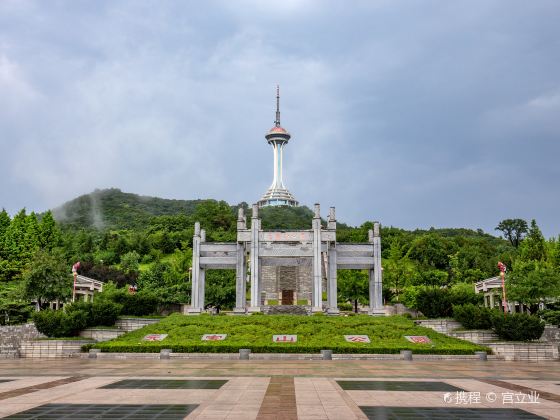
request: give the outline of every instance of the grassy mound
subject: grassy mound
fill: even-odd
[[[158,352],[162,349],[171,349],[175,352],[214,352],[218,353],[235,352],[242,348],[249,348],[255,353],[316,353],[323,349],[330,349],[337,353],[375,353],[379,354],[396,353],[405,349],[420,354],[471,354],[475,351],[483,351],[487,348],[461,340],[446,336],[429,329],[417,326],[410,320],[399,316],[374,318],[366,315],[344,317],[276,315],[262,316],[188,316],[173,314],[160,322],[129,333],[111,341],[95,344],[92,348],[97,348],[104,352]],[[272,343],[273,334],[297,334],[298,343]],[[404,335],[426,335],[432,340],[433,344],[413,344],[405,339]],[[361,334],[370,336],[371,343],[349,343],[344,340],[344,335],[354,335]],[[227,334],[225,341],[201,341],[202,334]],[[162,342],[146,342],[141,340],[148,334],[169,334]]]

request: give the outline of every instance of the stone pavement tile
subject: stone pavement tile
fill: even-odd
[[[206,418],[211,417],[222,418],[242,416],[245,415],[245,418],[256,418],[266,391],[269,382],[269,378],[254,378],[255,380],[251,381],[252,378],[231,378],[230,381],[219,390],[208,400],[203,402],[188,418]],[[250,382],[253,385],[249,386]]]
[[[65,378],[62,376],[45,376],[41,377],[37,376],[30,376],[28,377],[9,377],[10,381],[6,382],[0,383],[0,393],[7,391],[28,387],[45,383]],[[3,376],[2,376],[2,378],[9,379]]]
[[[355,415],[355,414],[350,408],[346,407],[336,407],[338,408],[325,410],[327,414],[328,419],[331,420],[339,420],[344,419],[346,420],[351,419],[355,419],[360,418]]]
[[[560,420],[560,412],[558,408],[554,409],[532,408],[523,407],[522,409],[543,417],[550,420]]]
[[[83,390],[74,394],[68,394],[50,399],[51,402],[72,404],[70,403],[94,404],[99,402],[117,404],[198,404],[211,400],[215,394],[216,390],[162,389],[140,389],[136,390],[120,389],[92,389],[88,390]]]
[[[523,386],[537,390],[541,390],[560,395],[560,378],[554,381],[534,380],[507,379],[507,382]]]
[[[4,401],[0,405],[0,417],[4,417],[10,415],[23,411],[31,409],[43,404],[39,403],[30,402],[26,403],[11,403]]]

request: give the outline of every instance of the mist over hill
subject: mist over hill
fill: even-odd
[[[124,192],[117,188],[97,189],[90,193],[82,195],[52,210],[56,220],[63,225],[70,228],[104,230],[116,230],[123,229],[142,230],[148,226],[154,217],[182,215],[191,218],[200,206],[209,206],[216,204],[229,207],[232,215],[231,228],[235,231],[234,222],[239,206],[245,207],[248,222],[250,221],[251,211],[247,203],[243,202],[232,206],[224,201],[208,199],[185,200],[169,199],[147,196]],[[259,209],[263,229],[310,229],[313,212],[308,206],[293,207],[279,206]],[[417,229],[411,232],[418,234],[434,232],[446,237],[484,237],[497,240],[498,238],[482,231],[462,228],[432,228],[428,230]],[[352,227],[339,220],[337,223],[341,240],[352,240],[345,237],[352,231]],[[371,226],[372,221],[364,221],[362,232],[354,240],[363,240],[367,237],[366,229]],[[389,233],[405,230],[384,226],[384,232]],[[327,215],[327,209],[323,208],[322,214]]]
[[[216,203],[230,207],[232,214],[236,217],[239,206],[245,207],[247,219],[250,220],[251,213],[247,203],[240,203],[236,205],[231,205],[225,202],[208,199],[182,200],[145,196],[124,192],[117,188],[98,190],[78,197],[52,210],[55,219],[60,223],[68,227],[103,230],[108,229],[141,229],[149,225],[150,221],[157,216],[168,216],[183,215],[188,217],[192,216],[200,205]],[[311,228],[312,210],[305,206],[297,207],[287,207],[283,206],[260,209],[263,228],[268,229],[306,229]]]
[[[185,214],[190,215],[194,213],[197,205],[208,200],[179,200],[137,195],[137,194],[123,192],[116,188],[97,190],[75,198],[52,210],[54,218],[60,223],[74,227],[81,228],[112,229],[130,229],[141,228],[147,225],[154,216]]]

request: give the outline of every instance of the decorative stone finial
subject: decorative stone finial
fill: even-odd
[[[258,211],[258,206],[257,204],[253,204],[252,207],[252,218],[257,219],[258,219],[259,216]]]
[[[314,218],[320,218],[320,204],[318,203],[317,202],[314,206]]]
[[[244,219],[244,209],[243,207],[239,207],[238,212],[238,221],[243,221]]]
[[[335,207],[330,207],[329,210],[329,221],[334,221],[336,220],[335,211]]]
[[[378,222],[375,222],[374,225],[374,235],[375,237],[379,237],[380,235],[380,226]]]
[[[374,231],[371,229],[369,229],[368,232],[368,240],[370,243],[373,242],[374,235]]]
[[[202,242],[206,242],[206,233],[205,229],[201,229],[200,233],[201,241]]]
[[[194,233],[195,236],[200,236],[200,224],[199,222],[195,222]]]

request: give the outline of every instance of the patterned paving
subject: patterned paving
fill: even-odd
[[[291,419],[297,419],[296,397],[294,383],[294,378],[288,378],[279,377],[271,379],[258,414],[257,419],[260,420],[281,418],[286,420]]]
[[[298,361],[276,360],[272,361],[176,360],[68,360],[16,360],[0,363],[0,417],[14,418],[91,419],[101,418],[124,419],[172,418],[241,420],[268,419],[335,420],[379,418],[386,419],[436,418],[445,419],[529,419],[542,418],[560,420],[559,362],[551,363],[432,361]],[[522,394],[538,395],[538,401],[531,401]]]
[[[506,420],[544,419],[544,417],[538,416],[519,409],[503,409],[481,408],[474,409],[466,408],[443,408],[421,407],[360,407],[368,419],[384,419],[388,420],[399,419],[453,419],[468,420],[472,419],[489,420],[497,420],[502,419]]]
[[[196,408],[196,405],[165,405],[161,404],[145,405],[127,405],[99,404],[46,404],[6,417],[9,419],[116,419],[125,419],[134,420],[138,419],[181,420]]]
[[[70,383],[82,380],[85,376],[75,376],[73,377],[65,378],[44,383],[27,387],[20,388],[4,392],[0,392],[0,400],[11,398],[42,390],[51,388]]]
[[[366,390],[389,391],[433,391],[450,392],[465,391],[465,390],[443,382],[403,381],[339,381],[336,382],[345,390]]]
[[[189,380],[167,379],[126,379],[103,386],[100,389],[220,389],[228,380]]]
[[[530,393],[533,389],[528,387],[519,385],[504,381],[496,380],[483,379],[480,381],[490,384],[512,390],[526,393]],[[560,403],[560,395],[545,391],[541,390],[539,392],[540,397],[544,398],[548,400]]]

